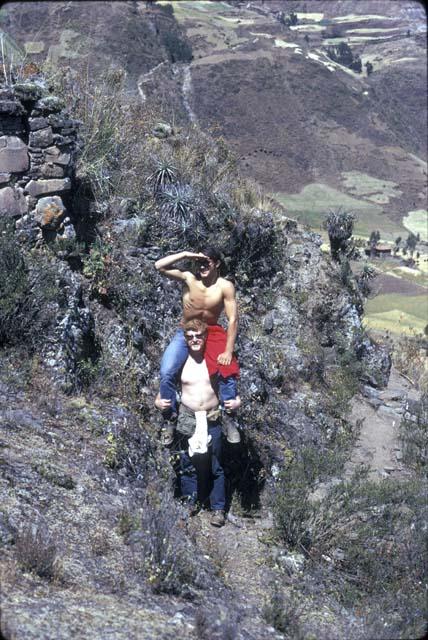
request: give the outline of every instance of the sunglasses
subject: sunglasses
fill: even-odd
[[[195,339],[199,341],[203,340],[205,336],[205,333],[197,333],[191,332],[185,334],[185,339],[188,340],[193,340]]]

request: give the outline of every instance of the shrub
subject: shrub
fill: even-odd
[[[346,212],[336,211],[338,212],[331,211],[327,217],[324,225],[328,233],[332,258],[337,261],[338,261],[341,254],[346,255],[348,251],[350,239],[352,235],[355,218],[354,215]]]
[[[426,471],[428,463],[428,395],[424,394],[419,403],[413,403],[419,405],[417,415],[413,416],[406,412],[400,424],[399,433],[400,440],[403,448],[403,460],[409,467],[422,474]]]
[[[156,163],[156,168],[154,172],[147,178],[147,181],[152,187],[154,195],[156,195],[158,191],[164,190],[168,185],[176,181],[177,172],[177,168],[170,162],[166,160],[158,160]]]
[[[211,611],[204,605],[197,610],[195,618],[196,628],[196,636],[197,640],[235,640],[238,636],[239,630],[238,621],[238,617],[235,612],[222,607],[216,608]]]
[[[174,502],[169,489],[163,487],[157,492],[153,489],[147,492],[143,508],[142,525],[143,537],[143,573],[150,586],[155,593],[170,593],[180,595],[189,593],[189,586],[200,586],[199,573],[200,558],[195,557],[195,551],[190,545],[179,526],[179,506]]]
[[[276,584],[271,589],[271,595],[268,602],[263,606],[263,615],[267,623],[281,633],[291,634],[294,639],[299,628],[299,606],[298,599],[294,596],[287,601],[283,593],[278,588]]]
[[[180,238],[189,239],[192,243],[202,241],[207,237],[208,227],[208,222],[206,217],[202,210],[202,204],[200,196],[195,188],[188,184],[172,184],[159,192],[158,197],[161,204],[160,211],[165,220],[164,225],[165,233]]]
[[[153,118],[145,106],[130,104],[125,92],[125,75],[120,71],[114,70],[106,73],[96,85],[92,82],[82,68],[80,76],[70,71],[56,78],[54,89],[57,95],[62,95],[76,117],[81,123],[81,134],[84,144],[76,168],[81,187],[76,191],[75,200],[81,199],[83,195],[88,195],[99,204],[113,195],[122,195],[127,197],[140,196],[144,181],[144,171],[142,165],[146,166],[146,154],[141,151],[143,140]]]
[[[166,49],[172,63],[179,62],[189,62],[193,59],[192,48],[188,41],[179,36],[179,34],[169,29],[163,33],[162,42]]]
[[[0,346],[8,344],[24,344],[33,349],[39,343],[41,335],[54,320],[58,306],[62,299],[61,293],[56,278],[56,270],[46,256],[31,257],[25,257],[15,238],[12,227],[0,225]]]
[[[428,346],[428,342],[427,338],[415,332],[413,335],[401,336],[397,342],[393,352],[393,360],[394,364],[400,373],[407,377],[416,388],[421,390],[424,394],[428,393],[428,372],[426,368],[426,357]]]
[[[56,544],[52,536],[47,529],[42,523],[36,523],[23,527],[18,533],[16,537],[16,552],[17,560],[24,569],[35,573],[42,578],[52,579],[56,574],[58,563],[58,556]]]
[[[29,285],[27,268],[19,247],[13,236],[13,231],[4,228],[0,240],[0,344],[13,342],[17,339],[19,334],[24,333],[28,330],[28,317],[22,313]]]
[[[337,597],[344,605],[377,607],[384,612],[395,611],[403,621],[415,617],[421,622],[424,615],[424,583],[427,577],[424,540],[428,523],[428,514],[426,500],[426,479],[398,481],[388,479],[381,482],[367,481],[367,470],[361,470],[348,481],[342,481],[330,487],[325,497],[319,500],[309,499],[309,480],[304,472],[302,463],[298,462],[282,473],[275,497],[275,520],[278,534],[287,545],[305,551],[316,567],[329,567],[325,571],[323,590]],[[412,598],[414,603],[409,611],[407,607]]]

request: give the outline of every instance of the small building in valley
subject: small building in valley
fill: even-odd
[[[392,249],[390,245],[382,243],[378,243],[371,247],[365,247],[365,254],[369,256],[376,257],[386,257],[391,255]]]

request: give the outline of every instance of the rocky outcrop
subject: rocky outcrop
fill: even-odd
[[[8,218],[14,220],[18,228],[30,228],[36,225],[39,230],[39,236],[49,240],[55,239],[57,233],[63,231],[64,227],[70,224],[70,195],[75,173],[75,165],[81,142],[78,132],[80,123],[69,116],[61,99],[48,93],[48,89],[45,81],[36,77],[30,80],[0,89],[0,218]],[[27,233],[26,237],[34,238],[34,234]]]

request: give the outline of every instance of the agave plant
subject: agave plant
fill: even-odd
[[[338,261],[340,254],[346,254],[349,247],[349,241],[352,235],[355,218],[353,214],[339,211],[335,212],[331,211],[328,215],[324,224],[329,236],[331,252],[332,258]]]
[[[160,192],[161,206],[161,210],[165,217],[171,221],[178,231],[185,235],[190,232],[197,235],[201,235],[202,231],[208,227],[208,222],[200,206],[199,198],[193,187],[187,184],[178,184],[176,185],[171,185]]]
[[[175,182],[177,177],[177,169],[171,162],[164,160],[158,160],[156,164],[156,168],[154,172],[147,178],[147,181],[151,186],[152,184],[153,192],[155,195],[163,190],[169,185]]]
[[[371,288],[370,281],[377,277],[376,270],[370,265],[367,262],[362,268],[360,273],[357,278],[358,286],[361,292],[364,296],[368,297],[371,292]]]

